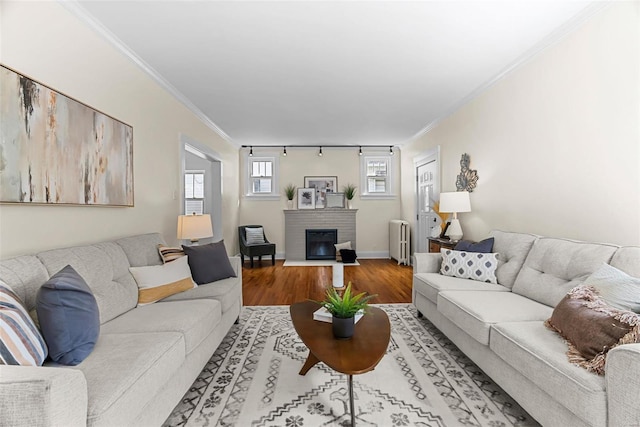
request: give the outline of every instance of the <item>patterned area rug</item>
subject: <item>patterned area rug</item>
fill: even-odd
[[[189,391],[167,420],[164,426],[274,426],[297,427],[350,425],[347,376],[334,371],[322,363],[317,364],[304,376],[297,375],[309,353],[293,328],[287,306],[269,307],[243,307],[240,324],[233,327]],[[373,372],[353,376],[357,426],[538,426],[536,422],[427,320],[417,318],[415,309],[409,304],[378,305],[389,315],[392,331],[390,344],[385,356]]]

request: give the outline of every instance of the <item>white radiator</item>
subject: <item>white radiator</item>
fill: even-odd
[[[397,260],[398,265],[402,263],[409,266],[409,245],[410,235],[409,224],[407,221],[399,220],[391,220],[389,224],[389,250],[390,258]]]

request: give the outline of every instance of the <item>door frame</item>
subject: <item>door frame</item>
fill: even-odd
[[[180,204],[180,214],[184,215],[185,206],[184,201],[184,185],[183,178],[186,171],[186,152],[202,157],[211,162],[217,162],[220,166],[220,176],[215,178],[205,175],[206,179],[211,179],[210,183],[219,182],[219,189],[214,189],[214,191],[218,191],[220,195],[220,204],[213,204],[213,210],[210,214],[212,219],[212,225],[214,234],[213,241],[221,240],[223,236],[222,209],[223,170],[223,165],[222,158],[219,153],[206,145],[201,143],[182,133],[179,134],[180,143],[180,151],[179,155],[180,167],[180,184],[179,188]]]
[[[420,218],[420,206],[419,183],[418,168],[434,161],[436,162],[436,174],[437,178],[436,183],[434,186],[434,198],[437,200],[441,191],[440,145],[435,147],[424,152],[419,155],[414,157],[413,165],[414,181],[415,205],[414,212],[416,219],[415,235],[413,240],[415,243],[414,248],[414,252],[418,252],[421,250],[424,252],[428,252],[428,245],[424,248],[420,249],[421,236],[428,231],[422,229]],[[426,233],[424,237],[429,238]]]

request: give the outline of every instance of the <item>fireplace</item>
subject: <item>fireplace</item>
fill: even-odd
[[[306,260],[336,260],[335,245],[337,242],[337,229],[306,229]]]

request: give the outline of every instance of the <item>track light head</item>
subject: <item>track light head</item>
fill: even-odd
[[[322,145],[321,147],[320,145],[319,150],[318,156],[321,157],[323,156]]]
[[[389,155],[394,155],[393,146],[389,146]]]
[[[285,156],[287,156],[287,152],[286,147],[285,145],[283,148],[283,156],[287,157]]]
[[[359,148],[359,154],[358,152],[359,156],[361,156],[363,155],[362,149],[361,145]]]
[[[251,145],[249,155],[251,157],[253,157],[253,149]]]

